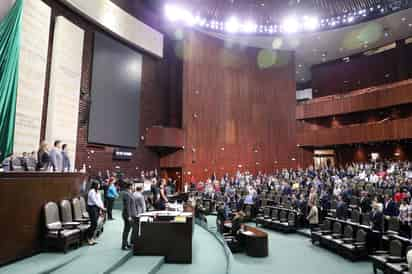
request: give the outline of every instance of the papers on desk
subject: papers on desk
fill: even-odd
[[[242,231],[242,234],[249,236],[251,236],[256,235],[251,231]]]
[[[182,216],[177,216],[174,218],[174,222],[177,223],[186,223],[186,217]]]

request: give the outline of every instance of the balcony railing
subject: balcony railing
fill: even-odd
[[[321,117],[333,116],[336,115],[363,111],[383,108],[410,103],[412,103],[412,79],[399,82],[355,91],[347,94],[322,97],[297,104],[296,111],[296,119],[300,120]]]
[[[303,130],[298,133],[298,144],[301,146],[313,146],[318,147],[343,144],[362,143],[385,141],[393,140],[410,139],[412,138],[412,117],[394,120],[388,120],[381,122],[362,124],[357,124],[348,126],[332,128],[325,128],[314,130]]]

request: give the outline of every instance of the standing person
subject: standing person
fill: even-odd
[[[62,147],[62,152],[61,150],[62,158],[62,170],[65,172],[70,172],[71,168],[70,159],[68,153],[68,146],[67,144],[63,144]]]
[[[96,181],[92,181],[90,189],[88,193],[87,205],[87,209],[90,219],[91,225],[89,229],[87,234],[88,240],[88,245],[92,245],[96,244],[94,237],[95,231],[97,227],[99,215],[99,210],[105,211],[106,209],[104,208],[98,193],[99,187],[99,183]]]
[[[135,220],[133,220],[133,229],[132,233],[131,242],[134,244],[137,235],[139,230],[139,221],[138,216],[143,213],[146,212],[146,205],[145,198],[143,194],[143,187],[139,185],[138,185],[133,195],[135,202],[137,216],[136,214]]]
[[[115,179],[112,177],[108,179],[107,197],[106,196],[107,202],[107,208],[108,220],[114,220],[114,218],[112,216],[113,205],[116,198],[118,198],[119,195],[116,188],[114,184]]]
[[[126,184],[125,182],[126,188],[122,193],[123,198],[123,203],[122,216],[124,223],[124,227],[122,235],[122,250],[128,250],[132,247],[131,246],[128,242],[129,235],[131,228],[133,220],[137,215],[135,200],[132,193],[133,188],[133,184],[129,182],[127,182]]]
[[[52,168],[53,166],[53,171],[58,172],[62,172],[63,170],[63,158],[61,150],[61,142],[60,140],[56,140],[54,143],[54,147],[50,150],[50,157]]]
[[[45,141],[42,141],[40,145],[39,149],[37,153],[37,161],[36,170],[39,171],[44,171],[48,170],[51,164],[50,156],[49,152],[48,145]]]
[[[400,234],[401,236],[409,238],[410,236],[409,217],[409,206],[407,203],[406,199],[402,199],[401,202],[399,209],[399,214],[400,230]]]
[[[164,179],[161,180],[160,191],[159,208],[161,210],[165,210],[166,208],[167,203],[168,205],[168,200],[166,192],[166,180]]]
[[[310,228],[311,232],[318,226],[319,222],[318,208],[317,207],[315,203],[309,202],[310,211],[309,212],[308,217],[307,215],[307,220],[309,223]]]

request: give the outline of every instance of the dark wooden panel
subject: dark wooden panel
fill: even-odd
[[[277,52],[276,64],[265,69],[257,67],[259,49],[240,47],[236,45],[227,48],[223,41],[195,32],[188,32],[184,43],[183,92],[183,126],[185,133],[184,170],[187,178],[193,176],[197,179],[203,179],[209,176],[213,172],[220,174],[228,172],[232,174],[237,170],[248,170],[252,172],[273,170],[275,163],[279,167],[295,166],[297,162],[292,160],[296,155],[296,131],[295,110],[296,104],[294,70],[294,55],[290,52]]]
[[[312,86],[315,97],[319,97],[348,92],[354,90],[401,80],[398,74],[398,67],[399,63],[398,48],[395,48],[376,55],[368,56],[362,55],[352,56],[349,63],[339,60],[313,66],[311,71],[312,73]]]
[[[314,130],[305,130],[298,133],[298,143],[302,146],[325,146],[341,144],[349,144],[364,143],[408,139],[412,138],[412,126],[411,128],[412,118],[406,118],[404,119],[390,120],[382,122],[365,124],[356,124],[347,126],[332,128],[326,128]]]
[[[29,256],[41,250],[41,241],[44,231],[44,219],[42,208],[48,201],[59,201],[63,199],[70,199],[80,195],[84,174],[74,173],[42,173],[0,173],[0,214],[2,221],[1,232],[2,238],[0,242],[0,265],[4,264],[11,261]]]
[[[412,102],[412,79],[391,84],[364,89],[353,92],[343,95],[337,95],[319,98],[302,103],[297,105],[296,110],[296,115],[297,119],[305,119],[343,114],[383,108],[391,106],[395,106]]]
[[[145,141],[145,145],[149,147],[159,147],[178,148],[182,148],[184,145],[184,132],[182,129],[174,128],[168,128],[155,126],[148,129],[146,133]]]

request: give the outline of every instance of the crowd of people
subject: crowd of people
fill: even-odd
[[[134,238],[138,230],[138,215],[149,210],[164,210],[169,202],[168,198],[176,192],[176,180],[160,178],[155,170],[146,172],[142,171],[141,176],[137,178],[125,178],[122,173],[99,172],[96,177],[91,178],[90,183],[87,202],[89,215],[91,219],[92,228],[89,230],[94,231],[97,226],[98,215],[104,214],[108,221],[114,220],[113,213],[113,209],[116,199],[121,199],[122,203],[122,217],[124,225],[122,236],[122,241],[121,248],[124,250],[129,250],[134,242]],[[92,245],[96,244],[96,240],[92,237],[94,233],[90,232],[89,244]],[[103,190],[103,195],[104,199],[101,199],[101,195],[99,190]]]
[[[72,171],[71,163],[68,152],[68,144],[63,144],[60,140],[56,140],[53,147],[50,149],[46,141],[41,142],[40,146],[37,153],[34,151],[30,153],[24,151],[20,156],[12,154],[8,157],[1,163],[1,167],[4,172],[21,171],[43,171],[66,172]]]
[[[407,237],[411,237],[412,213],[412,163],[396,161],[375,161],[366,163],[352,163],[342,167],[325,167],[317,169],[310,167],[306,169],[285,169],[276,171],[270,174],[261,173],[254,176],[248,172],[239,172],[231,177],[227,174],[218,180],[214,173],[207,181],[197,183],[196,190],[201,194],[202,198],[220,201],[224,210],[224,218],[228,218],[232,210],[242,211],[247,204],[252,205],[255,210],[259,208],[264,193],[276,193],[288,198],[292,208],[298,210],[304,217],[303,222],[313,228],[317,226],[325,217],[331,207],[336,207],[336,217],[343,219],[349,218],[348,208],[355,197],[361,214],[370,213],[372,225],[378,229],[382,228],[382,219],[394,217],[398,218],[401,226],[400,233]]]

